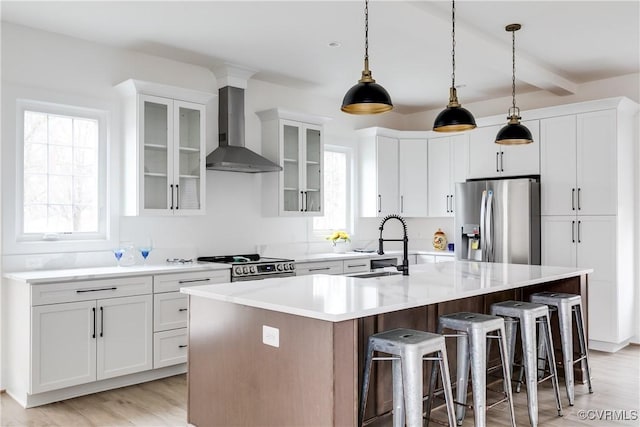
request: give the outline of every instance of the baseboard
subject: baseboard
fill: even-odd
[[[187,363],[171,366],[103,380],[66,388],[58,390],[54,390],[34,395],[29,394],[17,396],[10,391],[6,392],[23,407],[29,408],[85,395],[142,383],[185,373],[187,372]]]
[[[593,340],[589,340],[588,345],[589,350],[593,350],[605,352],[614,353],[629,345],[631,340],[626,340],[620,343],[614,343],[598,341]]]

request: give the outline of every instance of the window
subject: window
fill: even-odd
[[[324,153],[324,217],[313,217],[313,231],[319,233],[326,233],[332,230],[347,230],[351,228],[351,197],[350,193],[351,177],[351,153],[348,148],[335,146],[326,146]]]
[[[18,226],[20,240],[70,240],[106,238],[105,202],[106,198],[105,172],[106,134],[104,116],[95,111],[49,104],[25,103],[18,113],[22,119],[21,136],[22,147],[17,150],[22,153],[22,162],[19,161],[18,168],[22,167],[21,201],[18,208],[22,213]]]

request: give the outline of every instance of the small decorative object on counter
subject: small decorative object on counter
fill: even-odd
[[[332,241],[333,249],[335,253],[345,253],[347,248],[347,244],[350,240],[350,235],[346,232],[341,230],[339,231],[334,231],[331,235],[326,237],[326,239]]]
[[[136,250],[134,244],[131,242],[121,242],[120,247],[123,251],[120,261],[119,266],[132,266],[136,264]]]
[[[446,249],[447,245],[447,241],[446,234],[440,229],[438,229],[434,234],[433,239],[433,243],[432,243],[435,250],[437,250],[442,251]]]

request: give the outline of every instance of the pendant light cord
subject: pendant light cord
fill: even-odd
[[[368,65],[368,58],[369,60],[368,53],[368,0],[365,0],[365,59],[364,57],[365,63],[365,69],[367,72],[369,68]]]
[[[515,30],[513,30],[512,33],[512,102],[514,113],[516,109],[515,88],[515,35]]]
[[[455,89],[455,44],[456,46],[455,39],[455,0],[452,0],[452,83],[451,87]]]

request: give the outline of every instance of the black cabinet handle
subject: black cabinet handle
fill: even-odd
[[[578,210],[581,210],[581,202],[580,200],[581,188],[578,188],[577,195],[577,204]]]
[[[504,152],[500,152],[500,168],[502,173],[504,171],[504,167],[503,158]]]
[[[304,210],[304,192],[302,191],[300,191],[300,212],[303,212]]]
[[[307,212],[308,210],[308,191],[304,191],[304,211]]]
[[[581,243],[581,221],[578,221],[578,230],[577,234],[578,238],[578,243]]]
[[[210,281],[212,279],[208,278],[205,278],[201,279],[183,280],[179,280],[178,283],[181,284],[189,283],[202,282]]]
[[[496,172],[499,172],[499,152],[496,152]]]
[[[378,195],[379,203],[378,212],[380,213],[382,209],[380,208],[382,208],[381,201],[381,196],[380,194]]]
[[[171,200],[171,204],[170,209],[173,210],[174,208],[174,197],[173,184],[170,184]]]
[[[179,184],[177,184],[175,185],[176,191],[176,208],[174,209],[178,210],[179,208]]]
[[[447,213],[451,212],[449,210],[449,195],[447,195],[446,198],[446,211]]]
[[[179,312],[183,312],[188,311],[188,308],[182,308],[178,309]]]
[[[100,337],[103,337],[104,327],[104,312],[103,307],[100,307],[101,323]]]
[[[186,348],[189,346],[187,345],[180,345],[177,347],[182,348]]]
[[[319,267],[317,268],[310,268],[309,271],[317,271],[326,270],[330,270],[330,267]]]
[[[450,195],[450,205],[451,203],[450,212],[453,213],[454,211],[454,195]]]
[[[575,210],[575,188],[572,188],[572,210],[576,211]]]
[[[572,221],[572,242],[575,243],[575,221]]]
[[[351,264],[346,266],[349,268],[361,267],[365,267],[369,265],[367,264]]]
[[[93,317],[93,331],[92,338],[95,339],[96,337],[96,311],[95,307],[92,307]]]
[[[77,293],[98,292],[99,291],[117,290],[117,287],[108,287],[110,288],[105,288],[87,289],[82,289],[76,290],[76,294]]]
[[[404,197],[402,194],[400,197],[401,206],[400,209],[401,213],[405,213],[403,212],[404,210]]]

